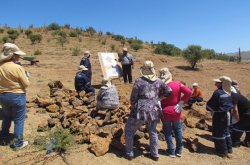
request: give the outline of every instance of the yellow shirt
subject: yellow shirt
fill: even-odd
[[[25,73],[25,71],[23,67],[11,61],[12,62],[7,62],[0,64],[0,93],[25,93],[26,90],[25,90],[29,85],[30,84]]]

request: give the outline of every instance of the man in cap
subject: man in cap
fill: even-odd
[[[90,85],[91,84],[92,76],[92,71],[91,67],[90,56],[92,55],[89,51],[85,51],[84,54],[83,58],[81,60],[80,65],[81,65],[85,66],[88,70],[86,74],[88,77],[90,81]]]
[[[233,101],[231,95],[231,82],[232,82],[230,78],[226,76],[222,76],[218,79],[214,79],[217,90],[215,90],[212,96],[207,103],[206,109],[211,112],[212,116],[212,134],[215,146],[215,149],[218,155],[222,157],[226,157],[231,158],[228,154],[232,153],[232,142],[231,137],[229,131],[230,119],[230,115],[233,108]]]
[[[192,94],[188,102],[188,107],[186,108],[191,108],[193,103],[198,102],[202,102],[203,100],[203,94],[199,86],[198,87],[198,83],[194,83],[192,84],[193,90]]]
[[[128,49],[127,48],[123,48],[123,53],[119,59],[119,62],[121,62],[123,71],[123,79],[125,84],[129,81],[130,84],[132,84],[132,70],[134,62],[134,59],[132,55],[128,53]]]
[[[85,66],[81,65],[80,65],[78,69],[79,70],[76,74],[75,79],[75,88],[78,93],[84,90],[86,93],[90,93],[95,94],[95,90],[91,85],[89,77],[87,76],[88,72],[88,70]]]
[[[28,145],[28,141],[23,140],[24,125],[26,114],[26,89],[29,85],[29,81],[26,76],[24,68],[20,65],[16,64],[22,56],[27,55],[14,44],[10,43],[5,43],[3,46],[3,50],[0,56],[0,104],[2,107],[3,114],[2,129],[0,136],[0,139],[8,141],[9,137],[9,132],[11,125],[11,121],[14,120],[14,141],[12,146],[14,150],[18,150],[23,148]]]

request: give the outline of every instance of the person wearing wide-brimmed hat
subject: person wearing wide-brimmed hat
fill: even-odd
[[[215,149],[218,155],[224,157],[230,157],[228,154],[232,153],[232,142],[231,137],[229,131],[229,126],[231,122],[230,120],[231,116],[231,112],[233,108],[233,100],[231,94],[231,85],[232,81],[230,77],[224,76],[222,76],[218,79],[214,79],[217,90],[215,90],[212,96],[207,103],[206,109],[211,112],[212,116],[212,132],[213,140],[215,145]]]
[[[91,92],[94,96],[95,93],[95,90],[91,85],[89,77],[87,76],[88,72],[88,70],[85,66],[81,65],[80,65],[76,74],[75,79],[75,88],[78,93],[82,91],[86,91],[84,92],[89,93]]]
[[[192,86],[193,89],[192,94],[188,102],[188,107],[186,108],[191,108],[193,104],[193,103],[198,102],[202,102],[203,100],[203,93],[201,89],[198,84],[199,83],[193,83]]]
[[[122,65],[123,75],[123,79],[125,84],[129,82],[131,85],[133,81],[132,80],[132,70],[134,63],[134,58],[132,54],[128,53],[128,49],[124,47],[123,49],[123,53],[119,58],[119,63],[120,61]]]
[[[26,54],[18,48],[15,44],[9,43],[4,43],[2,52],[0,55],[0,105],[2,106],[3,114],[3,118],[1,136],[2,139],[7,140],[9,139],[9,130],[11,126],[11,121],[14,120],[14,138],[13,149],[16,150],[20,149],[28,145],[28,141],[24,141],[23,139],[24,125],[26,113],[26,89],[29,85],[29,81],[26,76],[24,68],[16,63],[21,57]]]
[[[161,103],[163,115],[162,121],[164,126],[164,132],[167,144],[167,153],[170,157],[174,158],[176,156],[181,157],[182,153],[183,146],[182,139],[182,114],[183,104],[188,102],[189,99],[192,93],[191,89],[187,86],[183,85],[180,81],[177,81],[172,79],[172,75],[168,68],[162,68],[160,71],[160,78],[164,83],[165,81],[166,85],[172,89],[172,94],[168,97],[161,100]],[[173,142],[173,138],[172,133],[174,132],[176,143],[176,148]]]
[[[102,85],[97,95],[97,110],[102,109],[110,109],[110,110],[118,108],[119,104],[119,99],[117,87],[112,84],[111,79],[107,78],[104,78],[102,81]]]
[[[85,50],[84,55],[81,60],[80,62],[80,66],[81,65],[85,66],[88,70],[86,73],[86,74],[88,77],[90,81],[91,84],[92,76],[92,70],[91,66],[90,57],[92,54],[91,55],[90,51],[86,51]]]
[[[150,158],[157,161],[159,156],[158,153],[158,136],[156,126],[160,118],[161,114],[161,108],[159,102],[161,97],[167,97],[171,94],[172,90],[166,86],[164,82],[159,79],[158,78],[155,73],[154,65],[152,61],[145,61],[142,67],[141,66],[141,71],[142,77],[138,78],[135,82],[132,91],[130,99],[131,105],[131,110],[130,115],[126,123],[125,127],[126,149],[126,157],[130,160],[134,157],[133,146],[135,132],[137,131],[142,124],[146,124],[147,126],[150,138]]]

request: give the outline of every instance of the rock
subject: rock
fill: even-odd
[[[75,118],[77,115],[77,113],[73,111],[69,112],[66,112],[65,115],[66,119],[73,118]]]
[[[80,92],[79,95],[80,98],[84,98],[86,93],[84,90]],[[87,98],[87,97],[86,96],[86,98]]]
[[[31,102],[32,103],[27,103],[26,106],[28,108],[37,108],[39,106],[35,103]]]
[[[53,127],[57,124],[57,120],[53,118],[49,118],[51,119],[48,119],[48,125],[51,129]]]
[[[59,97],[64,98],[65,96],[65,95],[62,89],[59,89],[55,91],[51,96],[55,97]]]
[[[197,152],[198,150],[198,145],[199,141],[198,138],[189,137],[184,139],[187,141],[187,145],[188,149],[192,152]]]
[[[89,108],[88,110],[87,106],[78,106],[73,108],[75,109],[82,113],[86,113],[89,112]]]
[[[208,131],[209,130],[209,126],[206,122],[205,119],[203,119],[199,120],[196,124],[196,128],[203,130],[207,130]]]
[[[87,115],[85,114],[83,114],[78,118],[80,123],[83,123],[84,120],[87,119]]]
[[[135,138],[138,139],[144,138],[144,133],[138,130],[137,130],[135,134]]]
[[[43,107],[44,108],[50,105],[51,105],[55,104],[55,100],[54,100],[50,98],[42,99],[44,98],[38,98],[37,103],[39,107]]]
[[[159,133],[158,135],[158,139],[161,141],[165,141],[165,137],[164,133]]]
[[[93,152],[97,157],[102,156],[106,154],[108,152],[111,141],[111,138],[104,138],[94,135],[90,135],[90,143],[91,143],[89,148],[91,152]]]
[[[119,150],[120,151],[125,151],[125,147],[119,140],[115,139],[113,139],[111,143],[111,146]]]
[[[37,131],[39,132],[42,132],[47,131],[48,127],[48,123],[47,122],[43,122],[39,124],[38,125]]]
[[[70,103],[74,106],[72,107],[77,107],[83,105],[83,101],[77,98],[73,98],[75,99]]]
[[[69,128],[71,124],[71,122],[69,120],[65,119],[64,119],[62,123],[61,123],[63,128]]]
[[[54,113],[48,115],[52,118],[59,118],[60,115],[58,111],[57,113]]]
[[[59,110],[59,106],[55,104],[51,105],[50,105],[46,107],[47,112],[54,113],[58,112]]]

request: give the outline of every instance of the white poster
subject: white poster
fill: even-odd
[[[117,60],[118,60],[118,54],[116,53],[104,52],[106,53],[102,52],[99,52],[98,54],[99,60],[101,65],[104,78],[119,78],[121,75],[122,70]]]

